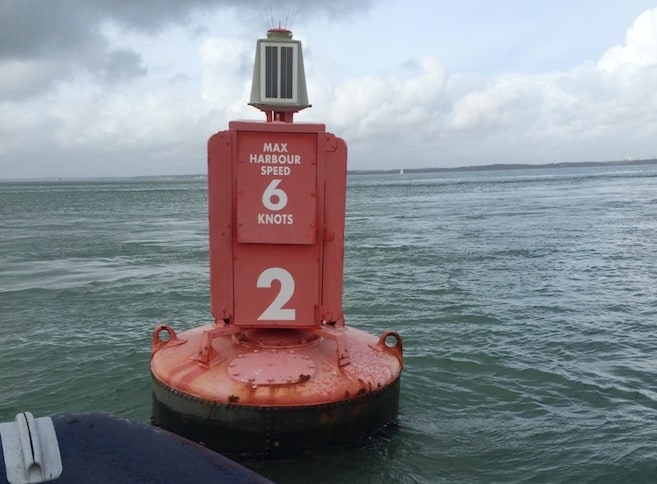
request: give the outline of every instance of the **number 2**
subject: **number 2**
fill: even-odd
[[[257,288],[271,288],[274,280],[280,281],[280,289],[276,297],[263,313],[258,318],[258,320],[296,320],[296,309],[282,308],[293,296],[295,288],[295,282],[293,276],[285,269],[278,267],[272,267],[263,271],[258,278],[257,283]]]

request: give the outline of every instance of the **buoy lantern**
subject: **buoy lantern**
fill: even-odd
[[[153,387],[153,423],[229,455],[286,455],[319,448],[351,444],[397,419],[403,354],[401,336],[392,330],[377,336],[346,326],[342,306],[347,147],[344,141],[327,132],[323,124],[293,123],[293,114],[308,106],[301,46],[287,29],[274,29],[257,42],[251,104],[266,113],[266,121],[231,121],[228,130],[214,134],[208,142],[208,184],[211,312],[215,322],[177,334],[168,324],[154,329],[151,360]]]

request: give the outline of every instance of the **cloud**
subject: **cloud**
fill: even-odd
[[[250,81],[254,44],[251,33],[249,45],[212,36],[212,32],[229,27],[231,38],[239,38],[239,25],[260,25],[295,11],[298,17],[347,15],[367,7],[369,2],[296,0],[276,4],[274,10],[269,0],[57,0],[0,0],[0,178],[47,176],[109,176],[201,172],[205,170],[205,144],[208,134],[227,124],[228,120],[251,112],[244,91]]]
[[[40,94],[54,87],[57,82],[71,79],[80,74],[88,74],[104,82],[116,82],[144,75],[145,71],[141,57],[136,51],[128,49],[117,49],[112,46],[100,28],[104,18],[97,2],[78,2],[67,0],[52,2],[33,0],[14,1],[10,0],[0,0],[4,3],[0,17],[0,71],[10,73],[9,77],[0,81],[0,101],[22,99]]]
[[[657,63],[657,8],[643,12],[636,20],[631,27],[627,30],[625,43],[611,48],[604,54],[598,63],[599,68],[608,72],[613,72],[622,67],[631,65],[636,66],[644,66]]]
[[[239,27],[246,17],[260,26],[263,2],[253,2],[238,11],[232,2],[157,2],[162,11],[147,19],[152,3],[115,2],[61,0],[62,9],[78,5],[69,25],[72,31],[57,39],[57,49],[42,40],[13,39],[17,51],[0,47],[0,178],[47,176],[108,176],[204,173],[208,135],[226,127],[231,119],[264,119],[263,115],[248,105],[255,43],[252,27]],[[629,28],[624,43],[570,69],[539,73],[452,73],[436,54],[415,55],[387,66],[385,55],[370,75],[354,77],[340,67],[347,56],[343,50],[303,40],[311,107],[298,114],[294,120],[326,123],[327,129],[348,141],[351,169],[473,165],[499,162],[514,163],[603,160],[657,155],[657,58],[654,54],[657,8],[641,14]],[[299,15],[323,15],[321,23],[335,32],[336,21],[326,21],[348,2],[330,2],[317,14],[299,0]],[[50,7],[54,25],[44,26],[46,39],[67,26]],[[83,18],[91,20],[93,28],[81,24]]]
[[[526,163],[623,159],[627,153],[641,153],[647,157],[657,155],[657,91],[657,8],[642,13],[628,31],[624,45],[610,48],[597,63],[589,61],[566,71],[535,74],[508,73],[486,78],[473,74],[437,75],[438,69],[425,69],[403,84],[394,78],[367,78],[347,80],[336,88],[329,115],[330,123],[355,141],[351,154],[352,166],[356,163],[362,168],[396,168],[412,157],[415,166],[451,166],[488,163]],[[425,59],[424,65],[440,65],[439,59]]]
[[[233,39],[217,38],[208,38],[200,44],[199,53],[202,66],[202,90],[201,97],[205,105],[217,110],[221,110],[225,120],[246,116],[250,108],[246,104],[250,96],[252,69],[253,71],[253,58],[255,49],[253,44]]]
[[[34,0],[0,0],[0,72],[10,72],[10,79],[0,79],[0,100],[22,99],[43,93],[61,81],[67,81],[79,74],[89,75],[101,82],[117,83],[128,81],[146,75],[147,69],[139,52],[128,48],[116,49],[107,33],[108,25],[119,31],[132,31],[153,35],[173,24],[187,24],[196,14],[228,8],[239,9],[244,22],[262,21],[263,14],[274,16],[280,14],[284,4],[287,12],[293,11],[303,15],[343,15],[365,7],[370,2],[352,2],[348,0],[317,1],[291,0],[277,5],[275,13],[268,0],[61,0],[54,1]]]
[[[30,97],[35,94],[50,88],[55,79],[65,75],[66,71],[59,62],[46,59],[29,61],[14,59],[9,60],[0,61],[0,71],[2,74],[0,77],[0,103],[4,100],[10,100],[19,101]]]
[[[537,104],[536,84],[533,76],[515,76],[505,76],[482,89],[470,92],[454,101],[447,127],[454,131],[461,131],[484,130],[490,134],[513,125],[519,115],[527,116],[527,109],[532,110]]]
[[[92,50],[102,49],[102,33],[99,27],[108,22],[117,24],[123,27],[152,34],[173,23],[179,24],[189,22],[195,13],[230,8],[239,9],[244,20],[250,22],[256,17],[260,18],[269,17],[275,22],[277,15],[288,15],[292,12],[301,16],[324,15],[345,17],[354,12],[366,9],[371,1],[355,2],[348,0],[288,0],[277,3],[274,9],[270,0],[70,0],[45,1],[41,0],[0,0],[0,59],[26,59],[49,57],[66,57],[69,53],[79,51],[81,46],[93,45]]]
[[[351,139],[355,141],[395,135],[401,130],[408,131],[421,131],[431,119],[445,90],[446,76],[445,70],[440,60],[430,57],[412,58],[401,68],[406,77],[371,77],[348,79],[339,84],[329,93],[319,94],[323,101],[318,109],[319,114],[327,116],[327,123],[335,129],[349,134]]]

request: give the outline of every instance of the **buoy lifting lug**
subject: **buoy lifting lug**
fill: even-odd
[[[398,360],[403,368],[403,345],[401,336],[397,332],[393,331],[385,331],[380,337],[375,347],[374,348],[379,351],[385,351],[390,353],[394,355]]]
[[[152,339],[152,346],[151,357],[157,351],[167,346],[174,346],[182,344],[186,342],[186,340],[178,338],[175,332],[172,327],[166,324],[162,324],[157,326],[153,332]],[[166,338],[162,338],[163,333],[167,334]]]

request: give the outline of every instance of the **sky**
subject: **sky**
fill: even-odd
[[[296,122],[324,123],[327,130],[347,141],[351,170],[470,166],[503,163],[550,163],[657,158],[657,1],[627,0],[380,0],[366,1],[340,0],[0,0],[0,179],[151,176],[207,173],[207,140],[213,133],[227,129],[229,120],[264,120],[264,114],[248,105],[256,42],[270,27],[285,26],[302,42],[310,107],[294,116]]]

